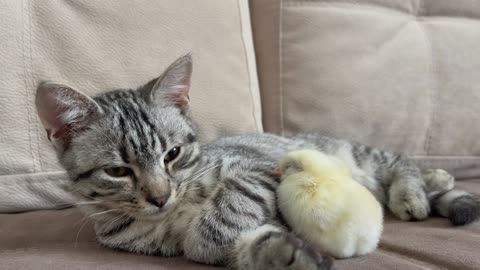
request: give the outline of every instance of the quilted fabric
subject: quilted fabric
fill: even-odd
[[[252,1],[252,14],[264,116],[264,126],[267,131],[286,134],[307,130],[316,130],[332,136],[358,141],[413,156],[424,167],[445,168],[460,178],[480,177],[480,114],[477,109],[480,102],[480,49],[480,0],[296,0],[272,1]]]
[[[0,211],[16,211],[47,208],[69,200],[64,191],[65,177],[55,158],[53,150],[37,117],[33,102],[36,85],[41,79],[62,82],[90,94],[94,94],[116,87],[136,87],[159,75],[174,59],[188,52],[193,52],[194,67],[191,96],[193,111],[202,131],[201,138],[206,141],[221,135],[262,131],[261,113],[247,2],[238,0],[216,0],[205,3],[193,0],[179,2],[166,0],[156,1],[31,1],[6,0],[0,2],[0,73],[2,77],[0,86]]]

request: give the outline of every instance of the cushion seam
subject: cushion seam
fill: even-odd
[[[29,88],[28,77],[32,76],[28,69],[28,63],[27,55],[28,47],[27,43],[30,42],[26,39],[28,38],[28,33],[32,31],[29,28],[29,14],[28,5],[27,1],[23,0],[22,3],[22,31],[23,29],[22,38],[22,55],[24,76],[23,81],[25,89],[24,88],[25,100],[25,104],[24,104],[27,116],[28,121],[26,126],[27,128],[30,154],[32,159],[32,171],[37,173],[36,162],[36,158],[33,149],[33,144],[31,128],[32,123],[30,106],[29,101]]]
[[[365,3],[341,2],[322,2],[300,1],[287,1],[284,6],[287,7],[305,7],[309,6],[341,8],[346,9],[350,7],[355,7],[362,8],[368,10],[376,10],[379,12],[387,12],[391,14],[400,15],[411,17],[415,17],[421,20],[427,20],[430,18],[434,19],[437,18],[442,18],[456,20],[467,20],[480,21],[480,17],[455,15],[437,14],[439,15],[419,15],[418,12],[414,13],[410,13],[404,10],[400,10],[383,6]]]
[[[430,111],[428,115],[428,120],[425,133],[424,146],[424,150],[427,156],[431,153],[431,150],[433,138],[433,132],[432,132],[436,117],[435,116],[438,104],[438,95],[439,91],[438,78],[439,78],[435,61],[435,57],[432,44],[427,30],[421,22],[417,22],[418,28],[423,35],[425,43],[429,54],[430,60],[428,63],[429,70],[428,70],[430,82]],[[423,6],[420,8],[424,8]]]
[[[446,262],[444,261],[439,261],[438,258],[434,258],[437,256],[427,252],[422,253],[422,258],[418,258],[412,257],[412,253],[417,252],[417,250],[410,248],[406,246],[396,246],[393,244],[383,241],[381,244],[381,250],[385,252],[392,253],[396,256],[410,261],[415,260],[415,262],[422,262],[422,263],[439,267],[444,265],[441,264]],[[422,268],[429,269],[425,266],[421,266]],[[418,264],[415,265],[419,266]],[[392,256],[394,255],[389,255]]]
[[[39,124],[40,124],[39,120],[37,117],[36,105],[35,108],[31,114],[31,118],[35,134],[36,153],[32,153],[36,158],[41,171],[45,170],[44,169],[44,162],[40,155],[41,151],[40,147],[41,143],[40,134],[39,130],[44,131],[43,126],[40,128]],[[34,68],[33,61],[33,51],[32,40],[34,40],[33,33],[34,33],[33,18],[33,8],[29,13],[29,30],[30,53],[30,80],[32,89],[36,87],[36,84],[34,78],[33,72]],[[32,93],[30,100],[35,104],[34,100],[36,95]]]
[[[253,80],[252,75],[253,71],[251,69],[250,61],[252,61],[249,56],[247,46],[247,42],[245,38],[244,19],[243,11],[244,12],[240,2],[242,0],[238,0],[237,5],[239,17],[240,37],[242,41],[243,45],[243,49],[245,58],[245,65],[246,65],[250,97],[252,102],[251,107],[252,105],[252,115],[255,125],[255,130],[260,133],[262,130],[261,126],[262,124],[257,118],[257,114],[259,110],[257,102],[255,100],[253,85]],[[248,5],[248,1],[246,4]]]
[[[38,175],[38,176],[43,175],[47,176],[52,175],[56,175],[65,174],[66,176],[66,171],[49,171],[47,172],[38,172],[32,173],[14,174],[10,174],[0,175],[0,181],[18,181],[18,179],[3,179],[1,178],[12,177],[29,177],[33,176]],[[47,181],[51,179],[49,179],[45,179],[41,181]]]
[[[480,156],[442,156],[438,156],[432,155],[434,156],[422,155],[411,155],[408,157],[415,158],[423,158],[428,159],[426,158],[435,159],[452,159],[463,160],[480,159]]]
[[[279,74],[278,78],[279,82],[279,107],[280,127],[280,133],[281,135],[285,135],[285,129],[284,108],[284,104],[283,81],[283,20],[283,14],[284,0],[280,0],[280,9],[278,18],[279,22],[279,34],[278,38],[279,50],[279,71],[278,69]]]
[[[356,7],[371,10],[375,10],[383,12],[387,12],[391,14],[407,16],[411,16],[415,17],[417,14],[405,12],[405,11],[395,9],[383,6],[365,3],[353,2],[348,3],[346,2],[324,2],[314,1],[316,2],[310,1],[290,1],[286,0],[285,7],[305,7],[309,6],[326,7],[341,8],[348,9],[346,8]]]
[[[15,185],[18,186],[32,186],[32,181],[28,181],[31,179],[22,179],[24,180],[15,179]],[[58,183],[59,179],[42,179],[44,180],[39,179],[35,179],[35,181],[39,181],[34,183],[35,185],[47,183],[51,182],[55,182]],[[7,179],[8,180],[2,180],[2,183],[5,183],[11,181]],[[29,193],[32,193],[30,190]],[[69,180],[64,180],[67,181]],[[58,184],[57,186],[59,186]]]
[[[436,266],[434,263],[421,260],[417,259],[419,258],[414,258],[405,254],[403,254],[399,252],[393,251],[384,247],[387,245],[384,241],[380,243],[380,244],[377,252],[391,258],[400,259],[406,261],[411,266],[415,266],[419,267],[423,269],[432,269],[429,267]]]
[[[0,255],[7,255],[8,253],[19,252],[24,252],[36,250],[39,250],[45,247],[41,246],[30,246],[32,247],[18,248],[2,250],[0,253]],[[53,246],[55,247],[69,247],[81,245],[85,245],[90,246],[90,244],[95,243],[97,242],[95,241],[85,241],[87,242],[75,243],[70,243],[72,242],[64,243],[58,243]]]

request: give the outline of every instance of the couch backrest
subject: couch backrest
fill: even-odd
[[[64,191],[66,178],[55,157],[53,150],[37,117],[34,105],[34,96],[37,83],[41,80],[51,80],[65,83],[91,95],[116,87],[136,87],[159,75],[174,59],[188,52],[193,52],[194,68],[191,95],[193,112],[201,128],[203,141],[224,135],[261,131],[261,112],[257,82],[248,8],[248,2],[242,0],[178,1],[126,1],[105,0],[99,1],[27,1],[8,0],[0,2],[0,73],[2,77],[0,86],[0,211],[16,211],[50,207],[69,199]]]
[[[480,114],[478,108],[480,101],[480,1],[470,0],[295,0],[253,0],[251,5],[254,35],[262,100],[265,131],[287,134],[308,130],[316,130],[328,135],[354,140],[410,155],[424,167],[444,168],[461,178],[480,176]]]

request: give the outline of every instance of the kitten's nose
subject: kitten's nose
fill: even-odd
[[[162,208],[165,204],[169,198],[170,197],[170,193],[166,194],[168,195],[165,195],[157,197],[147,197],[147,202],[148,202],[158,207],[158,208]]]

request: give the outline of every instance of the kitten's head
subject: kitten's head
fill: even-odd
[[[136,90],[116,90],[91,98],[82,93],[67,86],[50,83],[41,83],[37,89],[36,102],[38,114],[57,153],[58,158],[68,173],[72,181],[72,190],[93,212],[110,211],[146,219],[155,219],[160,217],[175,204],[176,190],[178,185],[198,163],[199,151],[195,129],[190,118],[188,94],[192,69],[191,57],[187,55],[176,60],[162,75]]]

